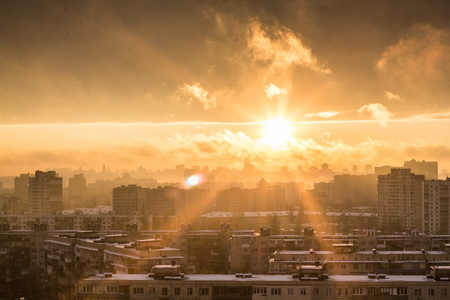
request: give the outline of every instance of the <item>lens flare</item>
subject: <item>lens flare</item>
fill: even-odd
[[[187,187],[191,187],[196,186],[202,184],[205,180],[205,176],[201,173],[196,173],[190,176],[186,179],[185,184]]]

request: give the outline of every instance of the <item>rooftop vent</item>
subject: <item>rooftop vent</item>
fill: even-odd
[[[378,279],[376,280],[382,279],[386,279],[386,274],[375,274],[369,273],[368,276],[368,278],[373,279]]]

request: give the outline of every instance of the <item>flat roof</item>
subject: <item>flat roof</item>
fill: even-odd
[[[246,282],[256,284],[258,283],[275,285],[279,282],[291,282],[300,285],[298,284],[310,285],[312,281],[301,281],[297,278],[293,278],[292,275],[257,275],[253,274],[252,277],[248,277],[244,278],[226,274],[191,274],[189,275],[185,275],[181,281],[188,281],[203,282],[214,285],[215,282]],[[417,283],[436,282],[434,279],[421,275],[386,275],[386,279],[374,279],[370,278],[366,275],[329,275],[327,280],[320,281],[321,283],[334,282],[340,282],[344,283],[349,282],[358,282],[371,283],[371,282],[379,284],[384,283],[400,283],[405,284],[417,282]],[[128,283],[134,281],[143,281],[172,282],[169,280],[160,280],[149,277],[148,274],[113,274],[112,277],[105,277],[102,275],[92,276],[81,280],[78,282],[87,284],[88,282],[97,281],[105,282],[112,281],[125,281]]]

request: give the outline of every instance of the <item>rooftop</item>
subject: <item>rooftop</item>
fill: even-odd
[[[220,282],[228,281],[241,282],[241,281],[257,283],[269,283],[273,284],[277,282],[290,282],[299,284],[299,278],[294,278],[290,275],[257,275],[253,274],[252,277],[248,277],[244,278],[226,274],[193,274],[191,275],[185,275],[183,281],[211,282],[211,281]],[[380,282],[392,283],[396,282],[401,283],[408,283],[417,282],[419,283],[436,282],[435,280],[422,275],[387,275],[385,279],[370,278],[366,275],[329,275],[329,278],[324,282],[351,282],[382,283]],[[104,282],[121,280],[130,281],[159,281],[148,276],[148,274],[113,274],[112,277],[106,277],[102,274],[94,276],[81,280],[80,283],[92,281],[100,281]]]

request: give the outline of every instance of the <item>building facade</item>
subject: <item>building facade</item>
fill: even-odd
[[[34,215],[51,214],[55,212],[59,212],[63,210],[63,199],[62,178],[57,175],[55,171],[44,172],[37,170],[34,177],[29,177],[28,192],[28,210],[29,214]]]
[[[424,175],[418,175],[411,173],[410,169],[393,168],[389,174],[385,175],[378,175],[378,182],[377,190],[378,200],[378,222],[379,228],[395,231],[407,231],[415,227],[422,227],[422,215],[423,211],[422,207],[423,183],[425,179]]]
[[[266,300],[275,299],[279,300],[292,299],[318,300],[323,299],[341,299],[364,300],[384,299],[388,300],[447,299],[450,294],[450,281],[435,280],[424,275],[406,276],[392,275],[388,276],[366,275],[334,275],[326,276],[324,280],[313,279],[309,280],[301,280],[290,275],[281,276],[242,274],[232,275],[199,275],[173,276],[168,279],[156,279],[145,274],[133,275],[127,275],[105,274],[91,277],[78,281],[77,292],[77,299],[83,300],[92,299],[122,299],[126,300],[151,299],[197,299],[201,300],[214,299],[225,299]]]

